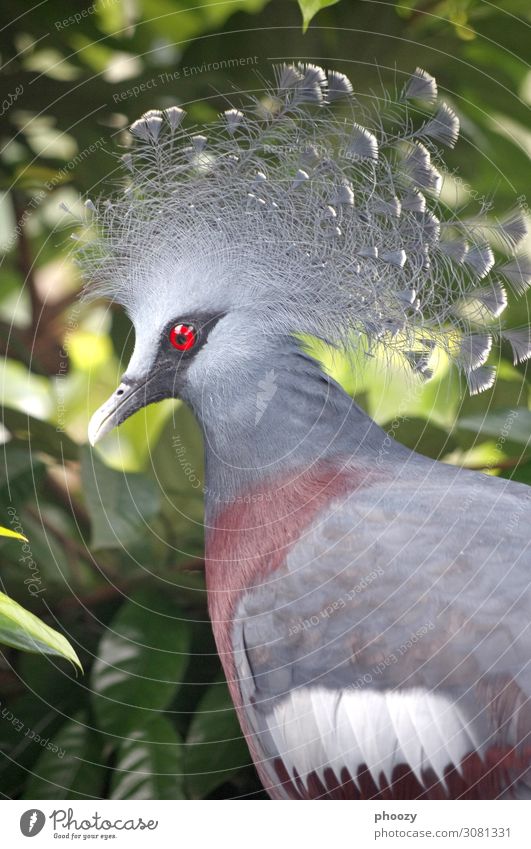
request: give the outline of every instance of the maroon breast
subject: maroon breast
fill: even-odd
[[[287,477],[267,481],[262,485],[242,493],[227,504],[221,506],[206,533],[206,574],[210,613],[218,650],[230,683],[233,678],[231,630],[234,611],[241,594],[260,584],[262,580],[283,564],[291,547],[302,538],[316,516],[331,502],[373,482],[381,473],[344,465],[323,462],[299,473],[292,471]]]

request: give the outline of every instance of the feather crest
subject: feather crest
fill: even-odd
[[[417,68],[396,103],[387,98],[362,108],[344,74],[301,63],[276,67],[276,84],[264,91],[262,99],[245,95],[210,125],[187,132],[181,107],[149,111],[131,125],[132,147],[123,159],[128,173],[128,188],[107,204],[88,205],[91,239],[82,239],[76,251],[93,294],[106,294],[123,303],[133,318],[141,315],[150,299],[174,305],[182,286],[196,291],[199,304],[251,311],[269,332],[308,332],[350,349],[365,335],[368,350],[375,341],[391,352],[399,350],[415,371],[429,377],[426,353],[417,354],[419,339],[431,339],[430,356],[434,347],[442,347],[465,374],[472,393],[489,387],[495,378],[493,368],[484,364],[497,333],[489,324],[502,313],[508,300],[503,285],[490,277],[495,257],[482,229],[451,219],[435,198],[441,185],[437,142],[452,146],[458,135],[458,118],[445,104],[415,132],[407,101],[435,102],[438,93],[434,78]],[[531,285],[531,261],[521,255],[502,264],[501,271],[518,296]],[[510,255],[524,234],[521,213],[512,213],[497,225]],[[530,355],[528,331],[504,332],[519,362]],[[396,132],[398,110],[406,111],[401,132]]]

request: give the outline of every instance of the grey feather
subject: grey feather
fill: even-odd
[[[453,149],[458,140],[460,127],[459,120],[455,112],[446,104],[442,103],[435,116],[426,123],[417,134],[423,137],[428,137]]]
[[[470,294],[471,299],[479,301],[494,317],[498,317],[505,309],[507,305],[507,294],[505,289],[499,281],[492,281],[487,285],[472,291]]]
[[[309,176],[307,172],[302,169],[298,169],[294,179],[291,185],[292,188],[295,189],[299,187],[309,180]]]
[[[463,240],[455,240],[451,241],[441,241],[438,246],[438,249],[457,263],[461,263],[465,260],[468,250],[468,244]]]
[[[417,99],[426,101],[430,103],[436,102],[437,94],[437,85],[434,77],[429,74],[421,68],[417,68],[410,78],[405,88],[404,97],[408,99]]]
[[[440,191],[442,180],[441,176],[437,170],[431,163],[431,157],[429,152],[425,146],[419,142],[412,144],[408,153],[404,161],[404,166],[413,181],[419,188],[433,191],[436,195]]]
[[[191,146],[196,154],[202,153],[206,146],[208,141],[207,137],[201,134],[197,134],[190,137]]]
[[[512,250],[516,247],[528,233],[528,230],[525,218],[520,209],[516,209],[508,216],[503,220],[497,224],[496,230],[500,236],[508,245]]]
[[[422,193],[417,189],[412,188],[406,192],[401,197],[401,205],[403,210],[420,213],[426,211],[426,199]]]
[[[298,68],[292,65],[284,64],[275,68],[277,73],[278,87],[281,90],[285,90],[293,88],[299,85],[302,81],[303,77]]]
[[[511,262],[501,266],[500,270],[511,283],[516,293],[520,295],[525,294],[531,283],[531,257],[522,255],[514,258]]]
[[[355,124],[352,128],[351,132],[351,136],[347,144],[346,151],[349,156],[362,160],[372,160],[376,161],[378,158],[378,142],[374,134],[364,127]]]
[[[493,366],[482,366],[465,374],[469,391],[471,395],[476,395],[492,387],[495,381],[496,371]]]
[[[244,119],[244,113],[237,109],[231,108],[232,109],[225,110],[223,114],[227,127],[227,129],[230,135],[234,135],[234,134]]]
[[[476,370],[486,362],[492,347],[492,336],[488,334],[471,334],[463,337],[460,343],[458,358],[459,362],[462,363],[466,372]]]
[[[318,163],[320,159],[320,155],[318,150],[315,146],[310,144],[302,151],[300,159],[300,164],[305,168],[310,168],[314,167]]]
[[[432,376],[432,373],[429,368],[429,363],[431,355],[431,352],[406,351],[404,353],[412,369],[416,372],[428,378]]]
[[[179,127],[183,120],[186,114],[185,110],[181,108],[176,106],[172,106],[165,109],[164,114],[170,126],[172,133]]]
[[[422,228],[422,239],[430,242],[438,242],[440,231],[440,221],[431,210],[426,210],[422,213],[419,213],[418,220]]]
[[[353,89],[352,84],[348,78],[342,73],[335,71],[328,71],[327,76],[328,81],[327,96],[328,102],[332,102],[352,94]]]
[[[379,258],[383,261],[398,268],[403,268],[406,262],[407,258],[406,252],[402,249],[398,250],[392,251],[379,251]]]
[[[469,248],[464,258],[464,260],[474,271],[480,279],[484,277],[494,265],[494,255],[489,245],[476,245]]]
[[[397,298],[402,302],[410,306],[415,303],[417,297],[417,293],[415,289],[409,289],[402,292],[397,292]]]
[[[279,88],[281,92],[287,91],[291,96],[291,103],[294,105],[302,103],[322,103],[324,88],[327,82],[326,73],[317,65],[299,63],[296,67],[284,65],[280,67],[279,80]]]
[[[130,127],[130,133],[138,139],[146,142],[150,140],[150,134],[148,126],[146,122],[142,117],[133,123]]]
[[[150,110],[142,116],[142,120],[146,128],[148,139],[154,141],[158,140],[163,124],[163,113],[159,110]],[[132,127],[130,131],[134,131]]]
[[[340,205],[350,206],[354,206],[354,193],[351,185],[347,183],[343,183],[337,187],[335,193],[333,197],[333,203]]]
[[[511,345],[513,352],[513,360],[515,365],[529,360],[531,356],[531,329],[528,327],[520,329],[503,330],[501,334],[503,339],[507,341]]]
[[[359,255],[364,257],[376,259],[379,255],[378,246],[364,246],[359,249],[358,252]]]
[[[402,207],[399,200],[396,196],[388,199],[378,198],[375,197],[373,201],[375,212],[394,217],[400,216]]]

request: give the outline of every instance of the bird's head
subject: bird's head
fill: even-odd
[[[93,445],[103,436],[143,407],[167,398],[180,398],[190,403],[197,410],[212,391],[223,391],[223,382],[235,380],[241,385],[246,368],[250,366],[255,355],[260,327],[252,324],[252,317],[240,312],[189,306],[175,311],[171,320],[162,317],[159,322],[151,324],[147,330],[137,324],[135,349],[126,372],[113,395],[93,414],[89,426],[89,440]]]
[[[443,347],[465,376],[471,393],[490,387],[494,379],[494,367],[485,364],[495,337],[506,335],[518,362],[531,354],[529,329],[504,332],[497,321],[508,300],[499,276],[490,276],[495,257],[486,240],[491,232],[509,255],[526,233],[518,210],[501,221],[460,220],[437,200],[443,178],[435,166],[439,144],[454,145],[460,128],[456,114],[444,104],[431,114],[438,93],[434,79],[418,68],[390,105],[388,97],[372,98],[371,112],[354,94],[346,76],[309,65],[277,67],[275,87],[247,95],[247,111],[228,108],[206,134],[184,129],[185,111],[178,107],[148,112],[131,126],[132,148],[122,159],[129,176],[124,191],[97,207],[87,200],[88,234],[78,251],[91,294],[106,295],[123,305],[134,323],[136,339],[133,357],[117,391],[94,415],[89,428],[92,443],[144,405],[173,396],[196,402],[201,393],[222,392],[231,380],[243,383],[253,358],[276,348],[281,339],[294,333],[312,334],[348,349],[357,346],[369,352],[375,344],[400,355],[422,380],[431,377],[433,351]],[[531,261],[517,256],[498,269],[521,295],[531,281]]]
[[[229,387],[239,387],[241,397],[259,354],[267,364],[268,355],[278,350],[289,333],[305,326],[292,324],[292,318],[282,307],[282,298],[266,293],[261,285],[264,263],[268,262],[263,246],[246,244],[243,237],[237,245],[232,219],[194,232],[193,215],[188,209],[189,221],[184,223],[185,213],[165,225],[161,234],[152,230],[146,239],[144,220],[134,241],[140,248],[131,265],[134,269],[136,286],[127,278],[122,286],[108,293],[124,306],[134,327],[135,345],[129,364],[115,392],[93,415],[89,427],[89,439],[92,444],[141,408],[167,398],[182,398],[198,411],[213,393],[226,393]],[[106,233],[115,232],[118,223],[108,221],[114,210],[107,209]],[[232,250],[222,246],[231,244]]]

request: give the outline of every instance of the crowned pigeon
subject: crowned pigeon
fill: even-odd
[[[531,261],[517,252],[526,227],[518,210],[500,221],[461,219],[437,199],[442,183],[439,145],[454,146],[460,129],[456,113],[439,101],[435,79],[418,68],[394,98],[358,99],[345,75],[306,63],[276,67],[274,85],[228,109],[208,128],[187,130],[185,112],[178,106],[148,112],[132,125],[125,191],[102,203],[87,202],[86,234],[75,242],[91,295],[106,295],[123,305],[134,325],[137,344],[116,393],[92,416],[89,432],[91,444],[142,407],[165,398],[181,398],[197,416],[205,446],[206,583],[214,635],[238,717],[260,777],[274,799],[362,799],[531,798],[531,552],[531,488],[434,461],[403,447],[372,421],[308,351],[308,338],[318,338],[355,364],[380,352],[410,371],[411,394],[446,358],[474,394],[491,387],[496,369],[486,362],[494,340],[511,343],[516,363],[531,353],[529,329],[505,330],[499,318],[507,302],[506,283],[521,296],[531,281]]]

